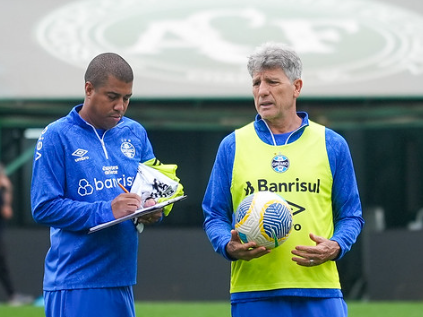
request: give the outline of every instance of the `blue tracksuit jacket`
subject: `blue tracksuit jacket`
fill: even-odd
[[[33,217],[36,222],[51,227],[50,232],[51,246],[47,254],[45,263],[44,290],[50,291],[69,289],[113,287],[133,285],[136,281],[138,234],[132,222],[128,221],[93,234],[87,234],[88,228],[114,219],[110,202],[123,191],[116,185],[118,181],[130,189],[137,171],[138,164],[154,158],[153,150],[144,128],[136,122],[124,116],[115,128],[104,131],[98,131],[80,117],[78,113],[83,105],[77,105],[67,116],[52,123],[45,128],[36,145],[33,166],[33,176],[31,188],[31,200]]]

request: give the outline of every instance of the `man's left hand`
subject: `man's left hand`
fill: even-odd
[[[163,216],[163,209],[159,209],[159,210],[137,218],[138,223],[149,224],[153,224],[161,220]],[[144,204],[144,208],[148,207],[153,206],[156,204],[155,200],[152,198],[148,199],[147,199]]]
[[[310,239],[315,242],[316,242],[316,246],[298,246],[290,252],[298,257],[292,257],[292,260],[298,264],[298,265],[310,267],[319,265],[328,261],[335,259],[338,255],[340,251],[340,246],[336,241],[330,240],[310,233]]]

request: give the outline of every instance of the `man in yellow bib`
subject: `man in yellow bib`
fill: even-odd
[[[231,301],[233,317],[266,316],[288,316],[339,317],[347,316],[347,307],[342,293],[335,261],[341,259],[351,248],[362,229],[364,223],[354,169],[349,148],[344,138],[332,130],[309,120],[307,113],[297,111],[296,105],[303,83],[301,77],[302,63],[295,51],[283,45],[275,43],[264,43],[248,59],[248,70],[252,78],[252,89],[257,116],[253,122],[231,133],[220,144],[203,202],[204,219],[204,229],[215,250],[231,262]],[[272,250],[257,246],[254,242],[242,243],[237,232],[233,228],[233,215],[238,205],[247,195],[259,191],[275,191],[288,201],[294,213],[294,229],[284,244]]]

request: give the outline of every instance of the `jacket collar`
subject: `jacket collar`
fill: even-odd
[[[257,114],[255,118],[254,125],[258,135],[262,141],[263,141],[268,144],[273,144],[272,135],[266,124],[259,114]],[[296,114],[302,119],[302,123],[299,128],[292,132],[288,139],[289,141],[288,143],[294,142],[296,140],[301,136],[304,130],[309,124],[309,120],[308,115],[306,112],[300,111]]]

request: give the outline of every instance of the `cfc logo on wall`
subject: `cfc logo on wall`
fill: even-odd
[[[179,88],[187,84],[202,87],[212,84],[236,94],[242,92],[249,93],[248,86],[250,82],[245,69],[246,58],[258,44],[267,41],[283,42],[292,47],[298,52],[308,69],[304,75],[308,88],[320,93],[322,86],[332,90],[333,85],[365,82],[405,72],[412,75],[421,74],[423,59],[423,17],[416,13],[397,6],[370,0],[286,0],[282,1],[188,0],[180,1],[162,0],[87,0],[83,1],[73,1],[48,13],[37,25],[36,34],[38,42],[44,49],[57,58],[82,68],[97,54],[106,50],[115,51],[128,58],[139,76],[171,82],[177,82]]]

